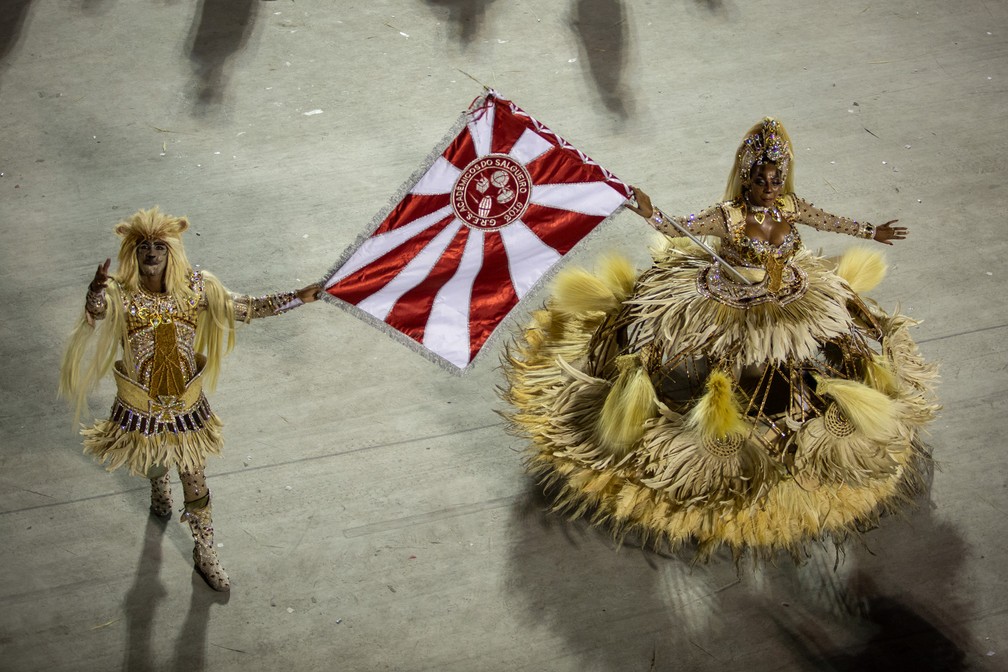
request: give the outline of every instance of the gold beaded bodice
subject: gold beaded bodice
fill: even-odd
[[[181,304],[171,294],[150,292],[142,288],[132,292],[120,291],[125,316],[128,345],[133,356],[135,380],[153,395],[177,396],[199,371],[195,347],[198,321],[207,307],[205,280],[202,272],[194,271],[190,277],[189,287],[193,293]],[[295,292],[283,292],[259,297],[230,294],[235,320],[240,322],[280,314],[300,304],[295,298]]]
[[[788,262],[802,249],[802,242],[796,224],[804,224],[820,230],[864,237],[875,230],[871,225],[831,214],[792,194],[786,194],[779,197],[771,208],[760,214],[778,218],[786,223],[789,230],[779,244],[752,238],[746,232],[747,206],[740,200],[723,202],[691,216],[674,218],[675,223],[695,235],[714,235],[721,239],[721,255],[732,266],[762,269],[765,275],[758,288],[774,294],[784,291],[786,296],[777,296],[778,300],[799,295],[803,283],[801,272]],[[661,221],[656,223],[658,229],[672,236],[681,235],[670,222]],[[754,290],[739,290],[746,295],[746,301],[755,300]],[[717,282],[730,283],[729,279],[725,278]]]
[[[784,199],[778,199],[773,210],[788,227],[789,231],[780,243],[775,245],[771,242],[752,238],[746,232],[746,207],[740,203],[728,203],[723,206],[726,214],[728,235],[722,241],[722,252],[728,262],[751,266],[766,267],[768,263],[784,263],[802,248],[801,238],[794,224],[795,212]]]
[[[697,214],[674,218],[677,223],[695,235],[712,235],[720,237],[726,253],[732,248],[740,254],[739,258],[747,265],[762,265],[761,261],[766,259],[772,248],[775,256],[790,258],[802,248],[796,224],[803,224],[819,230],[861,237],[865,237],[870,225],[847,218],[831,214],[792,194],[787,194],[778,198],[774,207],[789,223],[791,231],[779,245],[753,240],[745,235],[745,211],[740,201],[728,201],[710,207]],[[672,236],[682,235],[671,224],[663,223],[656,228]]]
[[[204,281],[201,273],[193,272],[190,282],[191,297],[181,306],[171,294],[153,293],[141,288],[134,292],[122,292],[123,309],[125,313],[127,337],[134,361],[136,381],[148,389],[152,395],[178,396],[197,372],[195,349],[196,328],[200,310],[205,307]]]
[[[786,267],[791,258],[802,249],[801,237],[794,223],[796,213],[790,201],[782,198],[777,200],[769,215],[779,219],[787,225],[788,231],[779,244],[753,238],[746,233],[747,208],[742,202],[726,203],[722,205],[727,221],[726,226],[728,235],[723,238],[721,252],[726,261],[736,266],[744,266],[760,268],[766,271],[766,284],[769,291],[776,292],[781,288]]]
[[[189,292],[180,299],[172,294],[151,292],[141,288],[129,292],[115,279],[109,280],[117,286],[118,305],[113,308],[117,313],[121,309],[125,325],[124,348],[131,352],[134,370],[127,373],[131,379],[148,390],[152,397],[177,397],[200,371],[200,358],[195,351],[198,321],[210,307],[207,298],[207,281],[202,271],[191,271],[188,284]],[[247,322],[252,319],[282,314],[302,304],[294,290],[255,297],[226,293],[227,311],[233,310],[234,321]],[[85,304],[86,317],[91,324],[105,318],[110,306],[106,299],[105,289],[89,290]],[[231,317],[219,315],[212,318],[217,322],[230,321]],[[220,283],[210,277],[215,287]]]

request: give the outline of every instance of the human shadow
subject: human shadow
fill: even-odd
[[[625,82],[624,75],[628,63],[629,21],[622,0],[575,0],[570,13],[570,26],[579,39],[583,61],[587,63],[587,75],[594,83],[606,108],[624,120],[633,113],[634,99],[631,91]]]
[[[198,672],[207,669],[207,636],[210,618],[210,607],[215,604],[228,604],[230,597],[230,592],[223,593],[215,591],[208,587],[201,576],[194,569],[192,577],[192,589],[190,603],[186,618],[175,643],[173,664],[170,669],[179,672]]]
[[[807,669],[837,672],[956,672],[969,669],[965,652],[955,640],[955,636],[943,625],[941,616],[871,588],[863,594],[848,595],[857,601],[857,615],[848,619],[833,619],[828,625],[816,618],[805,617],[798,623],[786,623],[776,614],[770,616],[781,628],[792,648],[808,665]],[[864,591],[866,585],[875,586],[874,582],[859,574],[854,581]],[[844,640],[857,640],[852,644]]]
[[[424,0],[428,6],[447,14],[447,21],[456,25],[458,38],[464,45],[470,44],[478,34],[485,20],[485,16],[488,6],[495,0]]]
[[[144,533],[144,541],[134,581],[126,595],[124,602],[124,608],[127,624],[126,658],[122,668],[131,672],[140,672],[160,669],[160,666],[154,664],[151,644],[153,631],[152,624],[158,604],[166,597],[167,593],[159,577],[162,563],[162,541],[169,519],[149,515]]]
[[[19,42],[21,34],[23,33],[32,0],[6,0],[3,10],[0,14],[0,78],[4,74],[8,60],[13,54],[16,46]]]
[[[864,598],[865,602],[867,621],[876,627],[876,632],[856,653],[833,655],[826,661],[839,672],[953,672],[967,669],[964,651],[944,632],[938,627],[934,618],[921,613],[899,600],[883,595],[872,595]]]
[[[229,61],[238,53],[246,49],[258,6],[258,0],[202,0],[199,11],[195,20],[189,37],[189,57],[195,74],[194,111],[201,114],[222,102],[227,86],[229,74]]]

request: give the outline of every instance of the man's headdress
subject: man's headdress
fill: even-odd
[[[136,290],[139,279],[136,251],[139,244],[146,240],[161,240],[168,246],[168,257],[165,275],[165,285],[167,292],[175,295],[177,299],[182,300],[189,294],[189,278],[192,268],[185,254],[181,236],[189,227],[189,221],[184,217],[177,217],[164,214],[156,206],[146,210],[139,210],[124,221],[119,222],[114,229],[115,233],[122,238],[118,259],[119,264],[115,276],[128,290]]]
[[[123,239],[123,245],[130,243],[134,246],[144,240],[171,240],[180,241],[182,233],[188,229],[189,223],[185,217],[176,217],[162,213],[155,205],[152,209],[139,210],[127,219],[118,223],[115,227],[115,233]]]

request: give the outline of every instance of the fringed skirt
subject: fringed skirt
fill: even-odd
[[[694,245],[676,239],[639,278],[625,262],[610,259],[595,276],[575,268],[558,276],[554,295],[504,354],[506,416],[514,433],[530,440],[526,466],[551,491],[556,509],[609,529],[620,539],[629,534],[647,545],[678,547],[693,543],[701,561],[725,545],[737,558],[748,552],[764,558],[785,550],[798,558],[809,541],[831,539],[836,544],[874,524],[880,514],[912,499],[931,464],[920,431],[939,411],[933,392],[937,369],[923,360],[907,329],[916,323],[897,312],[889,314],[851,289],[858,279],[841,277],[826,260],[802,251],[787,266],[779,292],[731,285]]]
[[[132,475],[145,476],[155,468],[168,467],[190,472],[202,469],[208,455],[220,455],[223,446],[221,422],[211,409],[203,393],[199,375],[190,381],[183,393],[177,397],[152,399],[146,390],[127,376],[122,362],[116,362],[115,373],[117,394],[108,419],[82,429],[84,452],[107,464],[109,472],[126,465]]]

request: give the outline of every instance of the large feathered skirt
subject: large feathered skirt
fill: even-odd
[[[574,268],[558,275],[554,295],[504,354],[506,416],[514,433],[530,440],[526,468],[546,485],[557,509],[610,529],[620,539],[629,534],[642,543],[675,548],[693,543],[701,560],[726,545],[737,558],[748,552],[765,557],[783,550],[799,557],[807,542],[830,539],[837,544],[874,524],[880,514],[912,499],[930,468],[930,457],[920,433],[939,410],[933,392],[937,369],[923,360],[907,329],[916,323],[897,312],[890,314],[857,293],[881,277],[885,267],[878,255],[854,250],[838,267],[808,252],[799,252],[785,270],[782,290],[774,292],[731,285],[691,242],[676,239],[655,256],[655,264],[638,277],[626,262],[610,258],[595,275]]]

